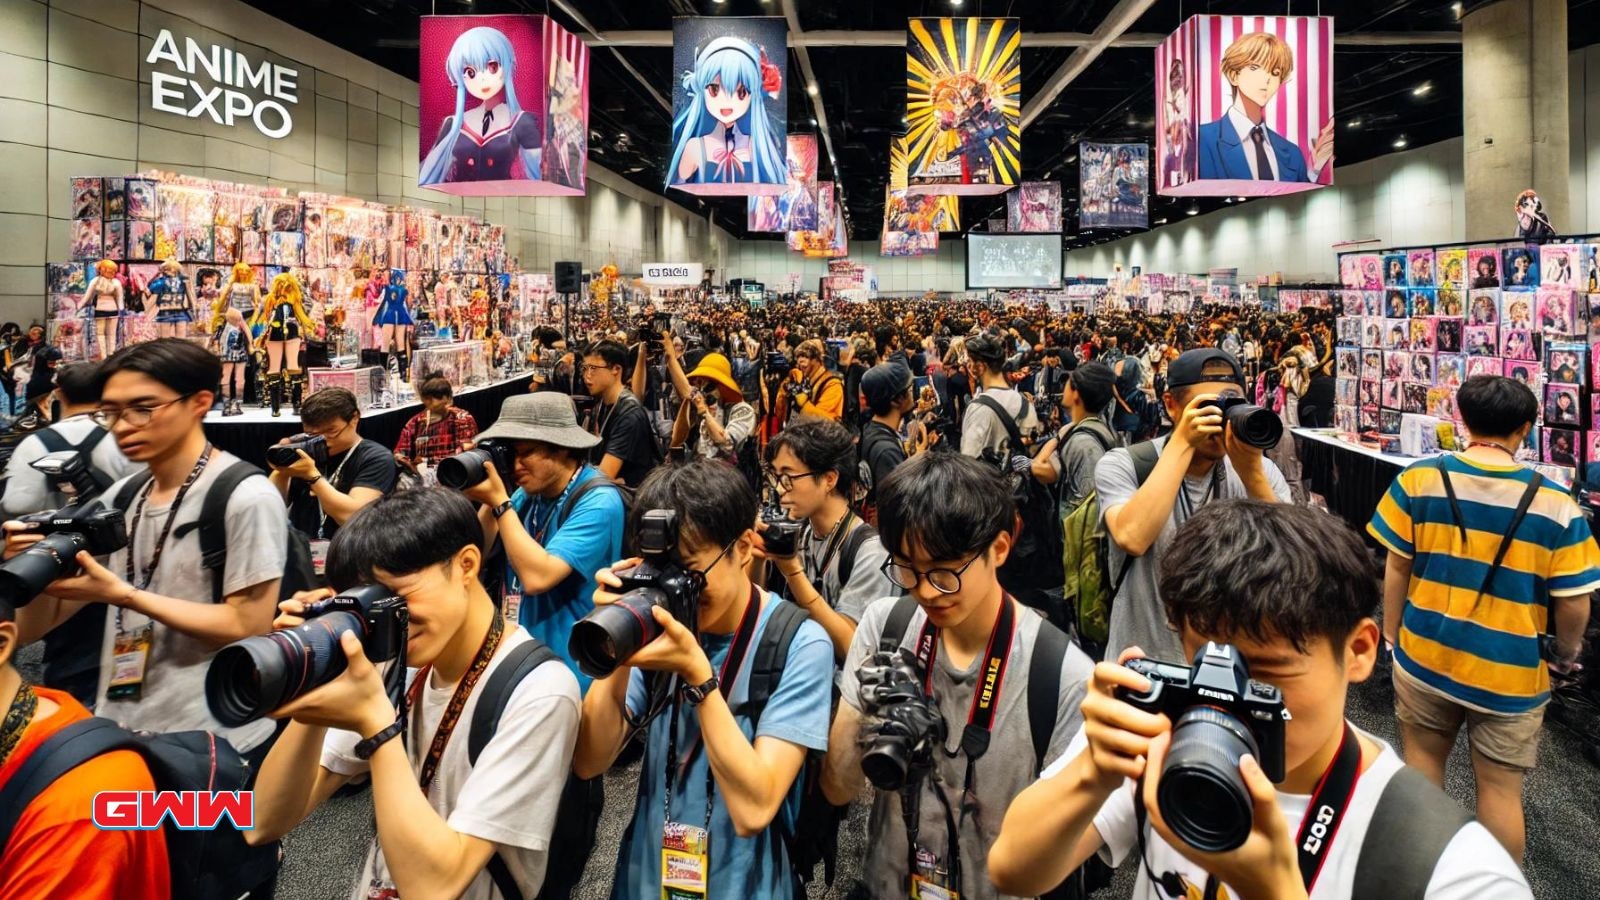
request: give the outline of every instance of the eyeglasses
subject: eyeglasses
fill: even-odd
[[[776,472],[770,469],[764,469],[764,475],[769,483],[775,485],[781,493],[790,493],[794,488],[795,479],[806,477],[818,477],[828,473],[812,472],[806,472],[789,474]]]
[[[326,440],[332,440],[337,438],[353,425],[353,421],[346,421],[342,426],[330,432],[307,429],[304,433],[312,437],[320,437]]]
[[[586,374],[593,372],[606,371],[613,367],[605,364],[588,364],[586,363],[581,366],[582,371]]]
[[[117,408],[102,408],[91,414],[91,419],[101,427],[110,428],[119,421],[126,420],[132,427],[141,427],[149,424],[156,412],[167,407],[191,398],[195,393],[189,393],[162,403],[148,406],[140,405]]]
[[[895,562],[892,556],[887,558],[880,568],[892,583],[904,590],[910,591],[915,588],[921,579],[926,578],[929,584],[939,593],[947,595],[956,593],[961,589],[962,575],[976,560],[984,555],[984,551],[980,550],[970,559],[958,569],[936,568],[925,571],[920,571],[910,566]]]

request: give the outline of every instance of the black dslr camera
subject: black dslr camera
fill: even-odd
[[[440,461],[435,469],[439,484],[457,490],[464,490],[484,482],[489,477],[484,463],[492,463],[503,482],[509,482],[516,457],[511,444],[490,438],[477,443],[473,448]]]
[[[1269,779],[1276,783],[1284,778],[1285,724],[1289,716],[1278,688],[1249,678],[1247,665],[1234,646],[1209,642],[1196,655],[1192,667],[1143,659],[1130,660],[1125,666],[1150,680],[1150,691],[1139,693],[1118,688],[1118,698],[1145,711],[1164,714],[1172,721],[1172,740],[1161,774],[1156,800],[1162,815],[1179,837],[1198,850],[1215,853],[1236,849],[1251,832],[1253,802],[1238,770],[1239,761],[1246,752],[1254,756]]]
[[[0,564],[0,600],[13,607],[26,606],[53,581],[79,574],[81,568],[76,560],[77,553],[86,550],[95,556],[103,556],[127,546],[128,542],[123,511],[104,507],[97,502],[84,505],[73,505],[20,517],[18,521],[38,526],[33,533],[45,536],[11,559]]]
[[[286,468],[298,461],[298,451],[304,451],[319,467],[328,461],[328,453],[326,439],[320,435],[311,435],[302,433],[291,438],[287,443],[268,447],[265,455],[269,464],[276,468]]]
[[[764,549],[770,556],[785,558],[795,556],[798,550],[798,541],[805,523],[789,519],[781,510],[768,510],[762,517],[764,528],[761,532]]]
[[[947,739],[947,727],[934,698],[926,695],[915,659],[904,648],[893,651],[878,651],[857,670],[863,711],[876,720],[866,726],[859,740],[864,752],[861,762],[863,773],[876,788],[887,791],[897,791],[916,786],[933,768],[937,754]]]
[[[675,510],[657,509],[644,512],[639,525],[638,544],[642,560],[637,566],[615,572],[622,583],[620,599],[609,605],[599,606],[572,627],[568,651],[584,673],[595,679],[605,678],[663,632],[650,611],[660,605],[692,632],[697,630],[700,595],[704,587],[704,575],[685,568],[678,559],[679,521]]]
[[[1252,404],[1237,392],[1226,391],[1214,402],[1206,405],[1216,407],[1237,439],[1251,446],[1264,450],[1275,447],[1283,435],[1284,427],[1281,419],[1272,410]]]
[[[409,611],[403,599],[381,585],[364,585],[306,605],[301,626],[235,641],[217,652],[206,673],[205,697],[213,716],[227,727],[236,727],[259,718],[341,675],[348,662],[338,640],[342,631],[350,630],[360,637],[367,658],[377,664],[402,657],[408,636]]]

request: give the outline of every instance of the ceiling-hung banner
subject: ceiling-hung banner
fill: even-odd
[[[419,186],[451,194],[470,196],[580,196],[586,192],[589,50],[581,40],[548,17],[535,15],[422,16],[419,49]]]
[[[1082,142],[1079,147],[1080,190],[1079,207],[1079,229],[1116,228],[1148,228],[1148,195],[1147,190],[1149,171],[1148,148],[1146,144],[1109,144]]]
[[[786,156],[786,24],[780,17],[678,17],[673,24],[673,119],[666,185],[692,194],[711,196],[779,195],[788,191]]]
[[[889,199],[886,203],[886,224],[885,229],[916,232],[961,232],[959,197],[950,195],[914,194],[908,190],[908,161],[905,135],[891,135],[890,149]]]
[[[910,18],[907,45],[907,97],[909,188],[913,192],[966,195],[999,194],[1018,182],[1020,171],[1020,19],[1011,18],[971,18]]]
[[[1333,183],[1333,19],[1328,17],[1226,16],[1193,16],[1156,49],[1158,193],[1174,196],[1268,196],[1311,190]]]
[[[1007,195],[1007,215],[1002,232],[1045,233],[1058,233],[1062,231],[1062,214],[1061,210],[1062,192],[1060,182],[1023,182],[1018,188]]]
[[[817,228],[809,230],[792,230],[787,233],[786,240],[789,249],[812,255],[827,255],[823,252],[831,245],[836,220],[835,183],[831,181],[819,181],[817,189]]]
[[[817,207],[818,142],[816,134],[788,134],[787,139],[787,190],[781,195],[751,196],[747,201],[747,230],[753,232],[781,232],[816,229],[818,216]]]
[[[880,236],[880,255],[888,257],[910,257],[937,253],[939,237],[937,230],[910,230],[904,218],[906,194],[903,190],[886,189],[885,214],[883,226]]]

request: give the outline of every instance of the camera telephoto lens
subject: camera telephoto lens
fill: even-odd
[[[569,653],[584,673],[594,679],[606,678],[642,648],[662,633],[662,628],[653,617],[652,607],[667,604],[667,595],[662,591],[650,588],[640,588],[623,594],[615,603],[598,607],[573,626],[569,640]]]
[[[1242,845],[1251,831],[1253,818],[1251,797],[1239,771],[1239,761],[1246,752],[1259,757],[1259,749],[1247,725],[1215,707],[1197,706],[1187,709],[1173,726],[1171,744],[1162,771],[1156,799],[1162,815],[1177,836],[1199,851],[1214,853],[1230,851]]]
[[[76,560],[76,554],[87,547],[87,541],[83,535],[69,532],[58,532],[46,536],[16,556],[0,565],[0,600],[13,607],[19,608],[29,603],[45,590],[48,585],[57,579],[77,574],[80,568]]]
[[[1282,437],[1284,430],[1282,421],[1277,414],[1265,408],[1248,404],[1238,404],[1229,409],[1226,414],[1226,420],[1236,438],[1253,447],[1265,450],[1275,447]]]
[[[344,671],[348,662],[338,637],[346,629],[366,639],[366,621],[354,612],[341,611],[315,616],[297,627],[241,640],[218,650],[206,673],[205,696],[212,715],[225,726],[236,727],[262,717],[300,695],[332,680]]]
[[[485,463],[491,461],[491,455],[485,450],[475,448],[442,460],[438,463],[436,471],[437,480],[441,485],[457,490],[462,490],[476,485],[486,480],[488,476]]]

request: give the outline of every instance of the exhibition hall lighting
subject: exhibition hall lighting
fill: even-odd
[[[1394,149],[1404,149],[1408,144],[1407,138],[1402,135],[1393,142]]]
[[[1358,118],[1347,121],[1347,128],[1353,129],[1357,129],[1361,127],[1363,120]]]
[[[1424,82],[1413,89],[1412,94],[1417,97],[1422,97],[1428,95],[1431,91],[1433,86],[1432,86],[1431,82]]]
[[[1200,211],[1198,206],[1192,206],[1186,210],[1186,215],[1193,216],[1198,215]]]
[[[807,88],[807,93],[812,96],[816,96],[819,92],[818,86],[814,83],[810,83]]]

